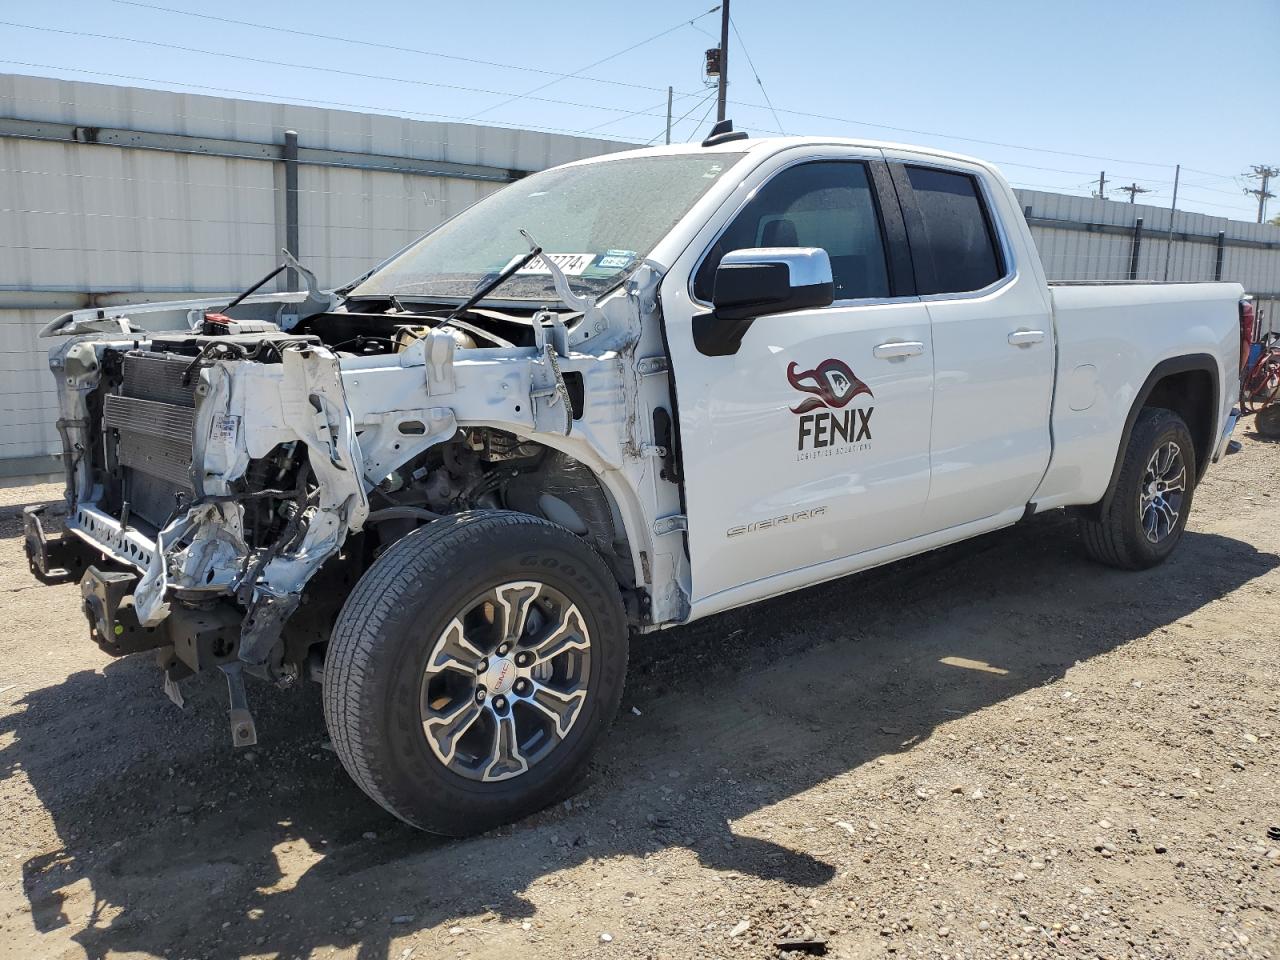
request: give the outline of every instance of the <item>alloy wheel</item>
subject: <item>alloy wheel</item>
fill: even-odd
[[[548,756],[564,740],[580,717],[590,681],[591,640],[586,623],[577,606],[558,590],[537,581],[512,581],[494,587],[473,598],[453,617],[435,643],[423,674],[420,706],[423,732],[435,756],[451,771],[469,779],[490,782],[517,777]]]

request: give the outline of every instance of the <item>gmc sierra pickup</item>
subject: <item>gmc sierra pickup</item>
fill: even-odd
[[[26,518],[30,562],[41,576],[76,570],[93,639],[110,655],[155,650],[169,695],[181,704],[181,680],[211,667],[226,674],[234,745],[256,742],[244,674],[281,686],[318,679],[336,755],[366,794],[409,824],[450,835],[479,831],[537,809],[568,793],[620,704],[630,632],[659,630],[998,529],[1045,510],[1071,508],[1092,558],[1128,570],[1161,563],[1180,541],[1197,481],[1224,450],[1234,421],[1247,302],[1238,284],[1048,284],[1014,193],[992,165],[932,149],[822,137],[752,140],[721,126],[704,143],[612,154],[533,174],[480,201],[344,288],[326,293],[296,260],[306,291],[73,312],[50,323],[67,480],[65,521],[34,510]]]

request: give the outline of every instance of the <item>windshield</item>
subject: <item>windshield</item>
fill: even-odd
[[[434,230],[352,290],[350,297],[465,298],[529,250],[519,231],[524,228],[561,267],[576,293],[600,295],[622,281],[723,173],[743,155],[720,152],[628,158],[547,170],[520,180],[491,195]],[[511,277],[489,299],[552,301],[557,299],[548,269],[537,259]]]

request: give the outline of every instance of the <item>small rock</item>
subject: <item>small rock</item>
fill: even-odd
[[[944,938],[949,937],[951,931],[949,927],[943,926],[938,929],[938,936]]]
[[[731,939],[738,937],[745,933],[751,926],[750,920],[746,919],[742,919],[730,930],[728,935]]]
[[[631,713],[636,717],[642,716],[642,712],[636,707],[634,705],[631,709]]]
[[[192,813],[194,809],[193,805],[183,804],[179,804],[174,807],[174,812],[180,815],[183,815]]]
[[[1019,871],[1014,873],[1011,879],[1015,882],[1024,882],[1026,879],[1026,875]]]
[[[1103,819],[1098,822],[1098,826],[1103,829],[1109,829],[1114,825],[1108,820]]]
[[[605,943],[611,943],[613,940],[613,935],[607,932],[602,932],[599,936],[600,942]]]
[[[378,835],[372,831],[367,831],[362,834],[362,838],[369,841],[376,840]]]
[[[985,798],[984,792],[980,789],[975,789],[970,795],[971,799],[976,800],[980,800]]]
[[[417,918],[413,915],[399,915],[392,917],[391,922],[394,925],[400,925],[412,923]]]
[[[981,931],[985,931],[989,930],[991,925],[988,921],[984,919],[978,923],[977,928]]]
[[[1155,853],[1159,854],[1163,854],[1167,853],[1167,846],[1160,844],[1155,844],[1154,849]]]

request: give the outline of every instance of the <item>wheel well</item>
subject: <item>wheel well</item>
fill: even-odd
[[[1198,478],[1202,476],[1212,455],[1216,419],[1214,415],[1217,405],[1215,380],[1207,370],[1192,369],[1164,376],[1155,384],[1142,406],[1146,408],[1162,408],[1171,410],[1179,415],[1187,425],[1194,442]]]
[[[1166,359],[1156,366],[1139,390],[1124,425],[1107,489],[1099,503],[1077,508],[1084,516],[1096,518],[1109,502],[1129,444],[1134,424],[1141,410],[1149,408],[1165,408],[1177,413],[1187,424],[1193,439],[1197,464],[1197,480],[1204,474],[1212,454],[1219,402],[1217,367],[1216,361],[1206,353]]]

